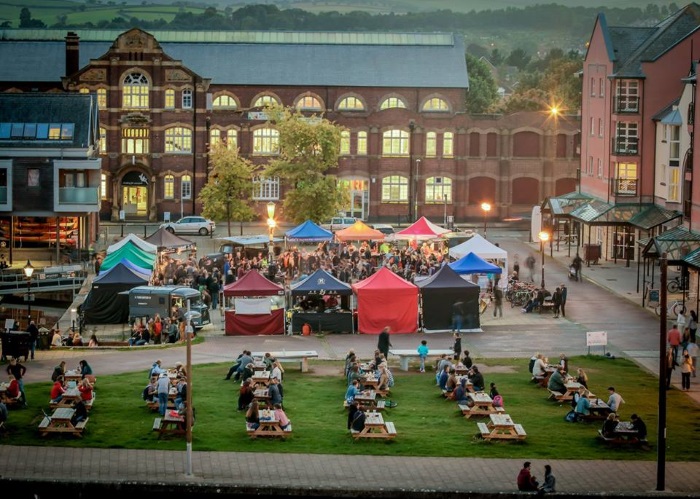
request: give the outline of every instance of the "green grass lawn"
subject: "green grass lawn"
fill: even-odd
[[[583,367],[589,372],[591,390],[607,400],[607,386],[613,384],[626,401],[621,412],[621,419],[628,420],[631,413],[636,412],[647,422],[652,450],[640,452],[632,449],[610,449],[597,439],[598,423],[566,423],[563,418],[569,407],[547,399],[548,391],[530,382],[526,359],[479,361],[487,383],[496,382],[503,397],[506,412],[528,432],[527,440],[520,442],[484,442],[477,435],[477,418],[467,420],[459,413],[456,403],[443,400],[432,373],[403,372],[393,367],[396,382],[391,397],[399,406],[384,411],[385,420],[394,422],[399,436],[393,441],[353,441],[346,427],[347,414],[342,405],[345,388],[340,362],[311,362],[311,371],[307,373],[288,367],[284,381],[285,408],[295,431],[286,441],[261,439],[251,440],[245,432],[244,413],[236,411],[238,383],[223,380],[229,364],[196,365],[193,370],[193,397],[197,415],[193,433],[193,449],[197,451],[233,451],[352,454],[372,453],[376,455],[511,458],[623,459],[654,460],[656,456],[657,380],[628,360],[585,356],[570,359],[570,368]],[[65,435],[38,436],[37,427],[42,418],[42,408],[48,412],[49,382],[25,385],[30,408],[11,410],[8,422],[9,432],[0,439],[4,445],[49,445],[80,447],[181,450],[185,447],[184,437],[170,436],[161,438],[151,429],[156,414],[147,409],[140,394],[147,381],[147,369],[143,372],[97,377],[96,398],[84,438],[80,439]],[[680,391],[672,389],[668,394],[667,460],[672,461],[697,460],[696,443],[700,428],[697,416],[698,406]]]

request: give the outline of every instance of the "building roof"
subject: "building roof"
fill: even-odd
[[[252,85],[463,88],[469,87],[463,37],[449,33],[363,33],[247,32],[151,31],[167,55],[181,62],[191,70],[216,84]],[[65,30],[20,30],[4,29],[0,33],[0,81],[52,82],[65,76]],[[74,30],[80,38],[79,63],[81,68],[105,54],[122,32],[109,30]]]
[[[4,139],[0,140],[0,148],[56,148],[59,141],[62,148],[76,148],[85,149],[95,144],[97,137],[97,125],[98,121],[96,100],[94,95],[73,93],[68,94],[48,93],[0,93],[0,123],[55,124],[74,124],[72,139],[56,141],[52,140],[44,140]]]
[[[610,27],[606,29],[606,25],[603,21],[600,25],[606,39],[606,43],[613,52],[610,57],[614,63],[613,76],[624,78],[641,78],[645,76],[641,66],[643,62],[654,61],[694,32],[700,27],[700,5],[692,2],[652,27]]]

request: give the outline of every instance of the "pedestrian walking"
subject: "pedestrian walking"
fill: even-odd
[[[429,352],[429,348],[428,348],[426,340],[421,340],[421,342],[417,349],[417,352],[419,356],[420,362],[420,372],[423,373],[425,372],[425,361]]]
[[[503,292],[500,287],[496,286],[493,293],[494,306],[493,317],[499,317],[503,317],[503,307],[502,309],[503,301]]]
[[[454,360],[458,362],[462,351],[461,341],[461,337],[460,333],[455,332],[453,336],[454,338],[453,348],[454,354]]]
[[[531,282],[535,282],[534,277],[535,259],[533,255],[529,255],[526,259],[525,261],[525,265],[528,270],[528,277]]]
[[[461,329],[463,321],[464,311],[464,303],[460,300],[458,300],[453,303],[452,308],[452,328],[453,332],[459,333]]]
[[[30,357],[33,361],[35,357],[35,350],[39,335],[39,330],[34,321],[31,320],[26,332],[30,333]]]
[[[384,358],[388,360],[389,350],[392,345],[390,341],[390,327],[386,326],[379,335],[377,348],[383,355],[384,353]]]
[[[553,314],[554,318],[558,318],[560,313],[561,301],[561,288],[557,287],[554,292],[552,296],[553,310]]]
[[[566,317],[565,309],[567,298],[568,290],[565,284],[561,282],[560,286],[561,294],[561,300],[560,309],[561,315],[562,317]]]

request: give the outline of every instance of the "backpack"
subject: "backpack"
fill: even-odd
[[[570,422],[576,422],[578,421],[578,417],[574,410],[572,409],[564,416],[565,421]]]
[[[498,394],[493,397],[492,402],[493,407],[503,407],[503,399],[501,395],[499,394]]]

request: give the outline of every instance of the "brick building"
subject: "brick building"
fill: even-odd
[[[507,116],[469,116],[465,112],[469,83],[463,39],[450,33],[146,32],[136,28],[123,33],[105,31],[9,30],[1,30],[0,59],[9,63],[0,66],[0,92],[94,92],[99,103],[102,166],[100,215],[103,220],[118,220],[122,210],[128,220],[162,220],[166,211],[175,218],[201,211],[196,195],[208,177],[207,150],[215,142],[224,142],[260,165],[276,153],[277,133],[261,111],[266,103],[275,101],[310,114],[320,114],[345,127],[338,167],[331,170],[352,196],[345,213],[370,221],[407,222],[424,215],[439,221],[451,215],[457,222],[483,218],[480,204],[487,200],[494,208],[488,216],[496,220],[529,212],[544,198],[576,190],[579,161],[579,120],[575,117],[561,117],[556,121],[541,113],[523,113]],[[278,180],[256,177],[253,195],[263,219],[265,203],[283,199],[285,188]]]

